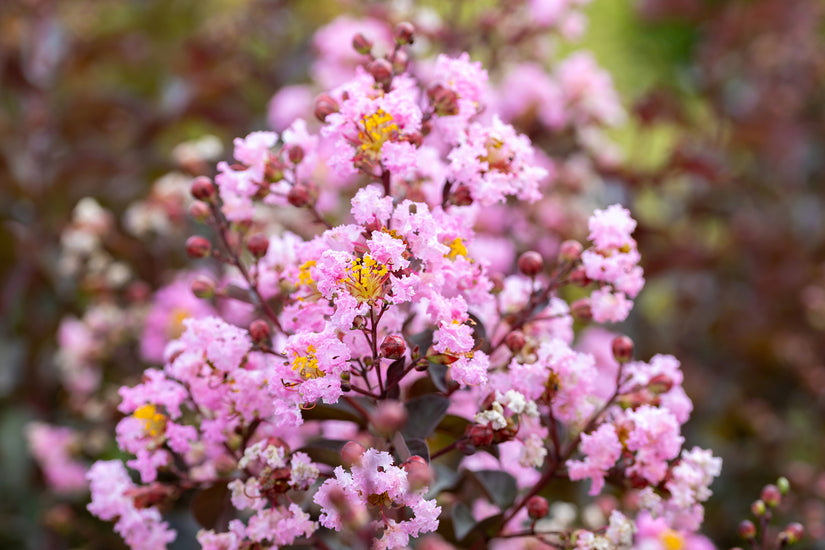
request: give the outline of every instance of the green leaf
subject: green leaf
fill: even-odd
[[[476,521],[473,517],[471,512],[467,505],[461,502],[456,502],[451,509],[451,515],[455,537],[459,541],[463,540],[473,529],[476,525]]]
[[[439,433],[443,433],[448,435],[455,439],[461,439],[465,434],[467,426],[470,425],[470,421],[462,417],[450,414],[447,414],[441,421],[436,428]]]
[[[429,364],[428,371],[430,378],[435,386],[440,392],[445,393],[448,391],[446,379],[446,375],[448,367],[447,366],[430,362]]]
[[[480,471],[475,471],[470,474],[479,484],[489,499],[501,509],[508,509],[513,503],[517,495],[517,488],[515,478],[506,472],[495,470],[482,470]]]
[[[452,468],[443,464],[437,462],[435,463],[431,463],[431,467],[434,471],[435,475],[435,481],[430,487],[427,494],[427,498],[434,498],[441,492],[455,486],[460,479],[460,476],[458,472]]]
[[[425,440],[417,438],[406,439],[406,444],[411,455],[416,455],[420,456],[425,459],[426,462],[430,463],[430,457],[429,448]]]
[[[194,498],[191,506],[193,515],[198,523],[205,529],[214,529],[217,525],[220,516],[229,500],[229,491],[226,483],[218,483],[197,493]]]
[[[387,397],[391,399],[397,399],[400,395],[400,389],[398,382],[403,378],[406,364],[406,360],[404,356],[391,363],[386,372],[386,387],[390,388],[387,392]]]
[[[406,439],[411,439],[416,438],[425,439],[431,435],[445,415],[450,403],[449,399],[443,396],[434,394],[429,394],[408,401],[405,405],[408,415],[408,420],[403,432]]]

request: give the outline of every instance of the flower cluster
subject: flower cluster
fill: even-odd
[[[380,23],[366,21],[351,39],[357,57],[327,46],[354,28],[354,21],[342,20],[317,35],[316,45],[330,63],[315,66],[329,90],[318,97],[313,111],[321,126],[299,119],[234,140],[234,162],[219,162],[215,178],[199,177],[192,181],[190,213],[210,226],[212,238],[192,236],[185,246],[190,258],[206,259],[199,270],[179,275],[145,304],[140,349],[145,360],[155,363],[136,384],[121,387],[116,443],[141,481],[135,485],[121,461],[98,461],[89,472],[93,515],[109,520],[132,548],[164,548],[175,536],[160,516],[161,507],[192,491],[226,494],[203,526],[196,537],[205,549],[276,547],[301,542],[322,546],[335,535],[352,547],[405,548],[422,535],[438,531],[456,545],[504,544],[524,535],[575,548],[629,548],[648,539],[688,541],[699,528],[711,481],[719,474],[720,460],[700,448],[684,452],[681,428],[691,411],[678,361],[669,355],[635,362],[630,339],[615,337],[610,352],[597,354],[575,348],[574,320],[599,323],[624,321],[644,283],[630,212],[615,204],[589,218],[589,248],[574,240],[554,244],[540,240],[515,260],[516,244],[494,249],[508,231],[522,222],[517,205],[536,203],[530,216],[553,217],[546,200],[555,164],[537,152],[528,137],[506,121],[520,115],[492,90],[488,73],[466,53],[412,66],[408,52],[416,31],[406,22],[383,34]],[[559,128],[614,123],[619,117],[607,78],[586,55],[563,62],[553,77],[557,113],[543,113],[544,123]],[[591,496],[610,491],[634,497],[638,509],[606,509],[601,525],[540,531],[536,521],[549,514],[541,500],[553,479],[572,484],[589,479]],[[557,12],[535,1],[526,7],[545,26],[562,25],[573,33],[574,2],[557,2]],[[77,362],[94,347],[81,327],[74,327]],[[590,296],[568,305],[569,287],[594,285]],[[291,217],[301,220],[290,233],[279,225]],[[391,44],[384,55],[377,54],[376,41]],[[347,80],[338,69],[355,64]]]

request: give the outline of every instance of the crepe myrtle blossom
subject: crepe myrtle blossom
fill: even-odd
[[[410,487],[406,470],[395,465],[392,456],[388,453],[369,448],[352,467],[350,472],[339,466],[334,471],[335,477],[324,482],[313,499],[321,508],[320,524],[337,531],[357,527],[359,522],[370,523],[374,528],[383,530],[383,535],[375,541],[374,548],[390,549],[407,547],[410,537],[437,530],[439,523],[438,516],[442,510],[433,499],[425,499],[426,486],[416,490]],[[413,516],[405,520],[393,517],[392,510],[408,506]],[[380,517],[371,521],[368,519],[370,512]]]
[[[194,209],[215,233],[201,248],[215,263],[216,285],[182,276],[157,293],[144,324],[142,355],[161,366],[145,370],[137,383],[121,387],[116,442],[128,458],[94,463],[88,474],[94,516],[111,521],[131,548],[162,549],[176,537],[159,511],[186,492],[227,490],[219,525],[196,534],[203,549],[232,550],[300,544],[319,547],[364,544],[376,549],[424,546],[437,539],[415,540],[450,525],[455,542],[506,548],[540,543],[534,498],[558,477],[588,484],[591,497],[610,491],[640,506],[612,511],[603,529],[576,530],[574,512],[554,534],[564,548],[687,548],[700,527],[711,481],[720,473],[720,460],[704,449],[683,450],[681,427],[692,411],[678,360],[667,355],[634,361],[631,344],[607,358],[574,348],[574,321],[599,323],[624,321],[644,283],[631,212],[617,204],[595,212],[588,222],[590,247],[567,243],[557,255],[556,235],[530,237],[532,221],[515,204],[540,200],[554,161],[541,162],[529,138],[506,122],[525,115],[510,103],[502,119],[494,106],[489,75],[468,53],[441,57],[407,73],[406,54],[414,32],[407,23],[386,34],[384,23],[341,21],[319,33],[315,43],[328,59],[361,64],[344,79],[329,65],[315,66],[332,88],[317,101],[314,126],[288,112],[276,121],[280,132],[255,132],[234,141],[234,161],[220,163],[214,181],[200,177],[193,187]],[[611,97],[599,98],[609,84],[586,59],[576,57],[545,79],[533,100],[552,99],[540,116],[548,127],[597,125],[615,120]],[[37,456],[54,485],[79,486],[71,433],[30,430]],[[106,355],[91,326],[67,324],[65,341],[78,364]],[[562,25],[581,0],[544,5],[543,25]],[[483,534],[461,517],[502,513],[499,527],[489,525]],[[358,56],[339,53],[336,36],[360,28],[354,42]],[[525,234],[498,247],[505,259],[481,251],[485,243],[503,241],[506,230]],[[571,307],[565,287],[574,283],[592,292]],[[49,461],[43,448],[52,442],[57,449]],[[553,205],[553,228],[564,223]],[[388,39],[387,58],[380,57],[381,40]],[[442,508],[449,506],[451,521],[441,522]],[[524,75],[541,70],[538,64],[523,68]]]

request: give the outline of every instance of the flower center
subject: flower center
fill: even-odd
[[[383,295],[384,289],[384,284],[389,276],[387,267],[377,262],[368,255],[364,255],[363,259],[355,259],[347,270],[347,278],[343,281],[349,292],[359,303],[372,302]]]
[[[136,419],[142,421],[144,432],[151,437],[156,437],[165,431],[166,423],[166,417],[158,411],[155,405],[150,404],[146,404],[136,409],[133,415]]]
[[[303,263],[299,268],[299,272],[298,277],[300,285],[311,286],[314,282],[310,273],[310,268],[315,266],[317,262],[314,260],[310,260]]]
[[[172,312],[167,325],[166,330],[167,337],[170,339],[177,339],[182,335],[185,328],[183,322],[186,319],[190,317],[190,312],[184,308],[175,308]]]
[[[361,149],[365,151],[371,151],[378,153],[385,142],[395,137],[399,134],[399,127],[393,122],[393,118],[390,114],[379,108],[373,115],[363,115],[361,122],[363,130],[359,131],[358,137],[361,142]]]
[[[307,356],[296,355],[292,362],[292,369],[298,372],[300,376],[306,380],[323,377],[325,373],[319,368],[317,358],[315,354],[316,348],[312,345],[307,345]]]
[[[684,539],[679,533],[671,529],[667,529],[660,534],[660,539],[663,544],[665,550],[682,550],[684,547]]]
[[[449,246],[450,250],[445,256],[447,258],[451,260],[455,260],[459,256],[467,257],[467,250],[462,241],[462,239],[457,237],[449,243],[444,243]]]

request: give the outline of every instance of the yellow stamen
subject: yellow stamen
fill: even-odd
[[[169,339],[177,339],[184,333],[184,327],[183,321],[191,316],[190,312],[184,308],[174,308],[167,324],[166,333]]]
[[[660,539],[664,546],[665,550],[683,550],[684,546],[684,539],[679,533],[671,529],[667,529],[660,534]]]
[[[133,415],[135,418],[142,421],[144,432],[151,437],[156,437],[165,431],[166,423],[166,417],[158,411],[155,405],[150,404],[146,404],[136,409]]]
[[[310,268],[315,266],[317,262],[314,260],[310,260],[303,263],[299,268],[299,274],[298,276],[300,285],[311,286],[314,282],[310,273]]]
[[[380,151],[384,143],[400,132],[399,128],[393,121],[393,117],[388,113],[379,108],[373,115],[363,115],[362,120],[363,131],[359,131],[359,139],[361,142],[361,149],[365,151],[370,150],[376,153]]]
[[[306,380],[322,377],[326,374],[319,368],[317,358],[315,354],[317,350],[312,344],[307,347],[307,356],[296,355],[292,362],[292,369],[297,370],[300,376]]]
[[[451,260],[455,260],[459,256],[467,257],[467,250],[462,241],[462,239],[457,237],[451,241],[448,245],[451,250],[444,256]]]
[[[355,259],[347,270],[347,278],[343,281],[349,292],[359,303],[372,302],[383,295],[384,291],[384,284],[389,276],[387,267],[377,262],[368,255],[364,255],[363,259]]]

